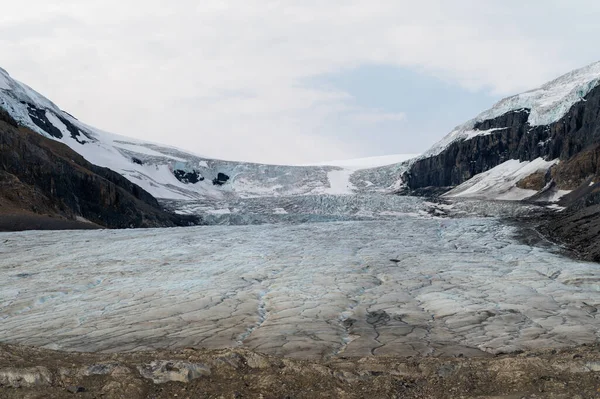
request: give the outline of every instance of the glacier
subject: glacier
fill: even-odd
[[[414,356],[418,355],[479,356],[538,348],[561,347],[597,342],[600,323],[596,313],[600,304],[599,265],[565,258],[554,245],[530,246],[516,239],[517,228],[503,223],[501,216],[531,214],[533,206],[499,202],[460,201],[450,204],[435,204],[416,198],[395,197],[395,203],[346,195],[321,197],[322,223],[273,223],[162,229],[36,232],[0,233],[0,341],[71,351],[132,351],[162,348],[203,347],[209,348],[242,347],[266,353],[310,359],[344,356]],[[256,203],[237,206],[270,210],[273,218],[299,218],[320,199],[298,196],[298,203]],[[323,214],[336,215],[339,220],[326,219]]]
[[[338,357],[389,356],[488,356],[501,353],[590,344],[598,341],[600,292],[599,265],[566,258],[559,247],[540,239],[536,246],[519,240],[520,229],[504,220],[542,212],[541,207],[507,201],[528,199],[537,192],[516,188],[516,182],[534,173],[550,169],[558,160],[507,161],[458,186],[439,201],[389,195],[404,188],[402,177],[416,156],[402,155],[305,165],[268,165],[214,159],[168,146],[108,133],[84,124],[29,87],[14,80],[0,68],[0,106],[24,126],[71,147],[90,162],[113,169],[160,199],[162,204],[176,213],[201,215],[206,226],[160,229],[0,233],[0,341],[61,350],[114,352],[191,347],[219,348],[242,347],[270,354],[311,359]],[[554,122],[600,82],[600,62],[556,79],[541,88],[502,100],[491,109],[459,127],[421,157],[433,156],[452,142],[494,132],[473,130],[477,122],[527,107],[531,126]],[[556,201],[567,192],[547,192],[546,201]]]
[[[389,195],[404,188],[403,178],[415,156],[403,155],[305,165],[268,165],[214,159],[168,146],[108,133],[84,124],[29,87],[14,80],[0,68],[0,105],[19,123],[43,135],[66,144],[94,164],[113,169],[160,199],[162,204],[176,213],[201,215],[207,226],[159,229],[0,233],[0,341],[61,350],[114,352],[191,347],[219,348],[242,347],[270,354],[310,359],[353,356],[489,356],[494,354],[596,343],[600,324],[596,318],[600,301],[599,265],[566,258],[559,247],[542,240],[534,246],[519,239],[520,229],[504,220],[542,212],[538,206],[493,199],[527,199],[536,193],[515,187],[518,181],[534,172],[546,171],[558,161],[539,159],[528,162],[510,160],[465,182],[439,201]],[[529,125],[546,124],[556,119],[600,82],[600,62],[571,73],[530,92],[502,100],[496,106],[456,129],[420,158],[433,155],[452,142],[494,132],[472,130],[477,122],[517,109],[529,108]],[[564,192],[547,192],[549,201],[556,201]]]

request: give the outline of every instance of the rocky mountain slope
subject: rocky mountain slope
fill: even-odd
[[[600,260],[600,243],[596,238],[600,228],[600,155],[600,61],[569,73],[534,90],[504,99],[472,120],[456,128],[426,153],[412,161],[403,176],[403,181],[408,192],[418,193],[445,192],[447,197],[555,202],[565,210],[552,218],[543,228],[549,235],[582,251],[584,257]]]
[[[164,211],[152,195],[111,170],[93,165],[68,147],[19,125],[9,114],[0,109],[0,230],[6,230],[108,227],[113,228],[174,226],[196,224],[199,219],[189,216],[184,217]]]
[[[596,63],[561,77],[535,90],[505,99],[467,123],[458,127],[412,164],[406,176],[406,183],[412,190],[431,186],[435,187],[456,186],[478,174],[491,169],[509,160],[532,161],[540,157],[547,161],[568,159],[600,141],[600,63]],[[561,187],[572,189],[577,180]]]

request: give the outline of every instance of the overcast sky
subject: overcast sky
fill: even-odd
[[[0,16],[0,63],[13,77],[26,83],[86,123],[111,132],[176,146],[210,157],[278,163],[299,163],[387,154],[421,152],[460,123],[476,115],[502,97],[535,87],[565,72],[599,60],[600,4],[597,0],[408,0],[303,0],[269,1],[185,0],[169,1],[147,0],[30,0],[3,4]]]

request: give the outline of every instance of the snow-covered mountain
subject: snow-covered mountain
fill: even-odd
[[[468,197],[472,198],[557,201],[563,196],[582,185],[588,184],[591,178],[600,173],[589,155],[580,159],[578,167],[570,167],[567,176],[563,165],[571,159],[600,144],[600,61],[566,74],[536,89],[504,99],[466,123],[457,127],[425,153],[410,161],[410,166],[404,176],[404,183],[412,192],[432,188],[456,188],[448,193],[448,197]]]
[[[567,74],[536,89],[501,100],[495,106],[455,129],[421,156],[400,155],[328,162],[312,165],[269,165],[212,159],[172,147],[104,132],[81,122],[29,87],[11,78],[7,72],[0,69],[0,105],[19,123],[45,136],[66,144],[93,164],[110,168],[138,185],[156,197],[167,200],[207,200],[226,201],[232,198],[374,192],[394,192],[405,188],[417,190],[429,187],[454,187],[465,184],[448,195],[503,199],[525,199],[535,195],[539,198],[556,200],[574,187],[557,184],[547,171],[600,140],[596,105],[599,101],[600,66],[600,61]],[[545,176],[536,180],[537,184],[522,184],[523,173],[540,166],[530,173]],[[491,171],[468,184],[470,178]],[[544,190],[544,196],[537,195]]]
[[[350,194],[360,186],[385,192],[388,188],[385,184],[377,185],[373,182],[351,182],[351,177],[356,170],[395,163],[411,157],[406,155],[372,158],[355,161],[344,161],[316,165],[299,166],[259,164],[219,160],[197,155],[172,147],[147,142],[102,131],[81,122],[26,85],[11,78],[5,70],[0,69],[0,107],[5,109],[19,123],[45,136],[65,143],[91,163],[112,169],[143,188],[157,198],[173,200],[184,200],[209,198],[220,200],[232,197],[279,196],[313,194]]]
[[[457,127],[422,155],[425,157],[430,157],[438,154],[448,147],[451,143],[461,140],[468,140],[477,136],[488,135],[502,129],[496,128],[481,130],[478,126],[481,122],[494,119],[508,113],[522,110],[528,113],[527,124],[531,126],[546,126],[558,121],[566,115],[575,103],[583,101],[589,92],[600,84],[600,61],[570,72],[535,89],[500,100],[491,108],[481,113],[476,117]]]

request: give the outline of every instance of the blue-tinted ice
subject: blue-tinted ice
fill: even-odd
[[[476,355],[545,347],[557,347],[596,342],[600,325],[596,312],[600,302],[600,265],[571,260],[547,249],[520,244],[514,237],[515,229],[494,218],[464,214],[459,218],[435,218],[424,212],[430,205],[420,200],[406,198],[406,209],[378,218],[376,209],[369,220],[295,224],[273,224],[141,230],[0,233],[0,341],[59,349],[83,351],[125,351],[157,348],[242,346],[266,353],[309,358],[336,356],[395,355]]]

